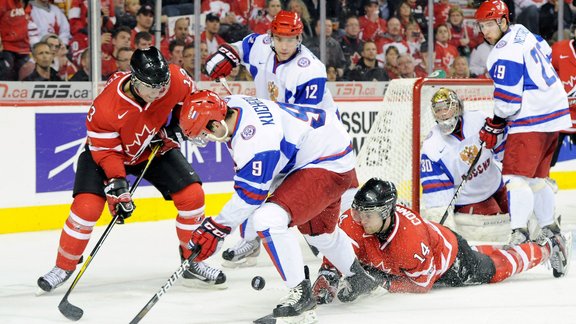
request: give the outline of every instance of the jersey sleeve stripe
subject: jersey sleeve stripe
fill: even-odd
[[[511,127],[515,127],[524,126],[534,125],[544,123],[564,116],[569,114],[569,107],[564,109],[547,114],[535,116],[531,116],[520,119],[515,120],[510,122]]]
[[[452,182],[448,181],[437,180],[435,181],[424,181],[422,185],[424,194],[425,193],[431,193],[445,190],[452,189],[454,185]]]
[[[522,102],[522,97],[518,95],[511,93],[497,87],[494,93],[494,98],[509,103],[518,103],[518,104]]]
[[[235,181],[234,189],[241,199],[247,203],[251,205],[261,205],[266,199],[268,194],[268,190],[263,190],[257,189],[243,182]]]
[[[350,144],[346,149],[338,153],[327,156],[321,157],[311,162],[313,164],[319,163],[325,161],[331,161],[339,159],[348,154],[353,150],[352,144]]]
[[[243,39],[242,43],[243,59],[242,57],[243,62],[250,64],[249,56],[252,48],[255,43],[257,36],[259,36],[260,35],[254,33],[250,35],[249,35]]]
[[[107,139],[117,138],[119,137],[119,133],[117,132],[110,132],[102,133],[91,131],[87,131],[87,135],[92,138]]]
[[[89,145],[90,151],[111,151],[122,152],[122,148],[121,145],[120,145],[113,147],[99,147],[91,145]]]

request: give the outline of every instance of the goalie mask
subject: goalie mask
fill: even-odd
[[[463,113],[463,104],[454,91],[446,88],[441,88],[432,96],[431,105],[433,116],[440,129],[441,133],[445,135],[451,134],[455,129]]]
[[[355,195],[352,205],[352,216],[353,220],[359,223],[372,217],[376,216],[385,220],[393,215],[397,200],[397,191],[394,184],[389,181],[385,181],[378,178],[372,178],[366,182]]]
[[[200,90],[189,96],[183,104],[180,116],[180,125],[184,133],[194,145],[201,147],[205,147],[209,141],[220,141],[226,138],[229,132],[226,124],[224,120],[227,112],[227,103],[215,93],[209,90]],[[218,137],[214,136],[211,126],[212,122],[220,122],[225,129],[225,135]]]
[[[170,84],[170,73],[168,63],[157,48],[153,47],[135,50],[131,58],[130,65],[132,74],[131,79],[131,88],[134,94],[141,98],[146,102],[151,102],[164,96],[168,91]]]

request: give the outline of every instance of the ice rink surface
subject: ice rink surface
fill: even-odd
[[[382,290],[349,304],[343,304],[338,301],[316,308],[320,323],[498,323],[515,324],[576,323],[576,271],[573,264],[570,274],[558,280],[546,266],[540,266],[498,284],[459,288],[438,289],[426,294],[389,294]],[[115,227],[69,297],[70,302],[84,310],[84,317],[77,323],[96,324],[128,323],[160,288],[179,266],[174,220],[156,222],[129,224]],[[165,294],[140,323],[251,323],[254,319],[268,314],[287,291],[263,249],[257,267],[242,269],[226,269],[228,290],[209,290],[184,287],[181,279]],[[57,306],[76,275],[50,295],[35,297],[37,278],[51,269],[54,264],[60,230],[0,235],[0,323],[72,323],[59,313]],[[558,192],[558,209],[563,216],[564,230],[569,230],[576,234],[576,190]],[[320,262],[303,246],[304,255],[314,281]],[[253,290],[249,284],[256,274],[266,279],[266,287],[260,291]],[[105,228],[97,227],[84,256],[89,254]],[[224,248],[234,245],[238,239],[237,233],[226,239]],[[222,260],[219,253],[207,261],[212,265],[220,266]],[[573,252],[572,264],[576,258]]]

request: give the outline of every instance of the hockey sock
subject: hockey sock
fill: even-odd
[[[511,221],[511,229],[522,228],[526,228],[527,226],[529,217],[533,211],[534,205],[534,196],[532,190],[529,186],[528,183],[524,177],[512,175],[505,175],[506,185],[508,192],[508,198]]]
[[[548,185],[546,183],[545,179],[539,178],[530,179],[530,186],[534,194],[534,213],[538,222],[539,226],[542,227],[552,224],[554,222],[555,202],[555,195],[553,189]]]
[[[490,257],[493,261],[496,269],[496,273],[491,280],[490,283],[494,283],[502,281],[514,275],[532,268],[547,260],[550,254],[548,247],[538,245],[537,243],[529,242],[530,243],[525,243],[503,250],[490,245],[486,245],[476,246],[477,251]]]
[[[178,210],[178,214],[176,218],[176,231],[179,241],[183,258],[187,258],[191,255],[191,251],[187,247],[193,231],[201,224],[204,218],[205,207],[204,202],[205,201],[204,192],[200,184],[196,183],[188,186],[176,193],[172,194],[172,198],[175,206]]]
[[[350,268],[356,257],[353,248],[351,240],[343,231],[340,227],[336,227],[335,232],[328,234],[323,234],[314,236],[304,235],[304,237],[308,243],[317,248],[344,276],[349,276],[353,275]]]
[[[65,223],[61,233],[56,263],[59,268],[69,271],[73,271],[78,263],[90,239],[93,228],[103,211],[105,202],[105,198],[94,194],[84,193],[76,195],[71,206],[69,215]]]

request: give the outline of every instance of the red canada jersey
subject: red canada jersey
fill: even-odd
[[[397,276],[398,278],[391,281],[389,292],[417,292],[421,293],[429,291],[433,285],[452,265],[456,257],[458,250],[456,236],[449,229],[438,224],[424,219],[412,210],[400,205],[396,205],[394,224],[386,240],[382,243],[377,236],[366,234],[361,224],[355,222],[350,215],[350,210],[341,216],[339,225],[353,241],[354,250],[360,262],[371,266],[387,273]]]
[[[568,95],[571,119],[572,119],[572,127],[564,132],[572,133],[576,133],[576,54],[574,48],[574,39],[569,40],[564,40],[556,42],[552,46],[552,63],[564,86],[565,90]]]
[[[94,101],[88,112],[86,124],[87,128],[88,143],[93,159],[104,171],[108,178],[126,177],[125,165],[137,164],[146,160],[151,152],[149,144],[152,139],[167,122],[175,107],[182,104],[189,95],[196,90],[196,85],[187,75],[185,71],[176,65],[170,64],[170,88],[164,96],[142,107],[124,93],[123,89],[130,77],[130,73],[118,72],[111,77],[101,94]]]
[[[4,50],[14,52],[20,54],[27,54],[31,53],[30,48],[28,29],[28,18],[24,8],[23,2],[18,0],[0,0],[0,21],[2,22],[0,25],[0,37],[4,47]]]

